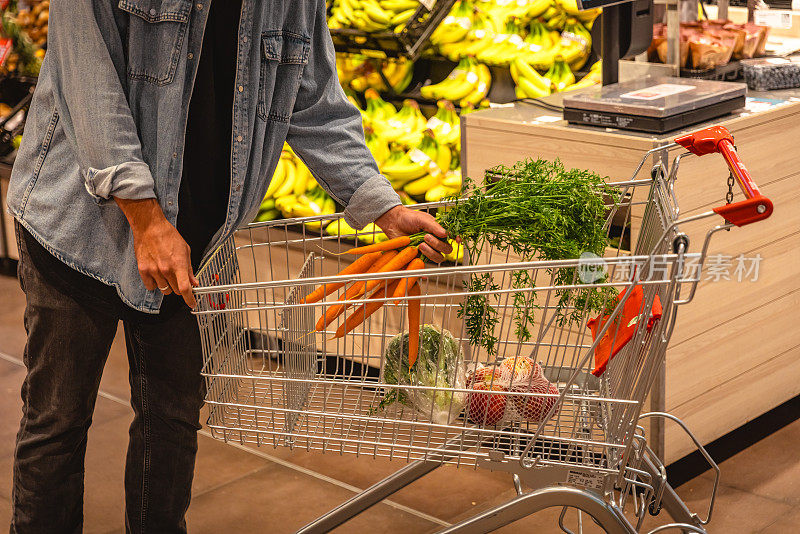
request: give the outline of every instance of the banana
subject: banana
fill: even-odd
[[[431,43],[435,45],[439,45],[459,42],[463,42],[472,26],[472,21],[471,16],[474,8],[471,2],[467,0],[459,0],[453,7],[450,12],[434,31],[430,38]]]
[[[276,199],[293,194],[297,171],[293,161],[289,158],[283,158],[284,166],[286,177],[285,181],[280,188],[276,191],[274,195]]]
[[[393,26],[404,24],[411,18],[416,11],[416,8],[412,8],[398,13],[391,18],[390,24]]]
[[[311,187],[312,181],[315,185],[315,180],[310,171],[303,161],[296,157],[294,161],[297,171],[297,175],[293,189],[293,195],[299,196],[305,193]]]
[[[598,86],[601,82],[590,79],[583,78],[585,79],[580,80],[569,86],[565,87],[563,91],[569,91],[583,89]]]
[[[387,240],[388,238],[380,229],[380,228],[373,223],[369,223],[359,232],[358,236],[358,240],[363,242],[367,244],[372,244]]]
[[[426,127],[432,130],[436,138],[440,144],[457,145],[460,139],[460,120],[452,103],[445,100],[441,100],[437,103],[438,109],[437,113],[428,120]]]
[[[287,213],[290,218],[292,212],[291,212],[289,208],[296,203],[296,197],[290,194],[277,198],[275,202],[275,207],[281,211],[286,216]]]
[[[423,136],[423,140],[418,146],[402,156],[402,157],[383,166],[382,172],[392,183],[396,189],[408,182],[418,179],[428,174],[431,170],[436,169],[436,160],[438,153],[438,148],[432,132],[430,130],[426,130]]]
[[[390,152],[388,145],[383,138],[375,134],[371,128],[365,128],[365,139],[367,148],[369,149],[376,161],[379,167],[386,161],[389,156]]]
[[[330,223],[326,228],[326,233],[333,236],[353,236],[356,234],[356,230],[351,227],[342,219],[338,219]]]
[[[490,91],[492,78],[490,70],[486,65],[478,64],[475,71],[478,73],[479,80],[473,92],[463,99],[460,103],[461,106],[471,104],[475,105],[486,97]]]
[[[424,197],[425,193],[430,189],[443,183],[440,176],[435,176],[428,174],[423,177],[410,182],[405,185],[402,190],[412,197]]]
[[[463,182],[461,171],[459,169],[448,171],[448,172],[441,182],[445,187],[461,189]]]
[[[524,97],[531,98],[540,98],[549,95],[551,91],[549,90],[544,90],[537,86],[532,83],[529,79],[525,78],[520,78],[519,82],[517,87],[521,90]]]
[[[566,87],[575,83],[575,78],[567,63],[559,55],[552,66],[544,76],[548,78],[553,82],[555,92],[556,91],[563,91]]]
[[[523,18],[533,19],[542,15],[550,8],[551,4],[551,0],[534,0],[530,2],[525,11]]]
[[[459,101],[465,98],[479,88],[481,82],[485,77],[488,70],[485,66],[478,63],[472,57],[461,60],[456,68],[450,74],[447,79],[438,84],[427,86],[421,88],[421,93],[423,97],[433,99],[444,99],[452,101]]]
[[[439,144],[436,158],[435,162],[437,167],[436,172],[437,175],[442,175],[448,171],[450,167],[453,157],[452,151],[447,145],[443,144]]]
[[[418,8],[420,4],[418,0],[379,0],[379,3],[382,8],[389,11],[399,12]]]
[[[275,200],[271,198],[265,198],[262,202],[259,208],[260,211],[265,211],[269,210],[274,209],[275,205]]]
[[[457,194],[458,191],[440,184],[428,190],[425,194],[425,200],[428,202],[436,202],[442,200],[443,198]]]
[[[381,7],[378,3],[373,0],[362,0],[360,3],[362,8],[371,21],[383,27],[387,27],[391,25],[393,15],[385,11]]]
[[[263,222],[270,221],[277,219],[281,214],[278,210],[273,208],[268,210],[259,211],[255,221],[259,222]]]
[[[426,120],[419,109],[419,105],[415,100],[408,99],[403,102],[403,106],[395,115],[383,121],[379,120],[373,122],[372,126],[376,134],[382,138],[387,142],[394,142],[405,136],[414,136],[418,137],[419,133],[425,128]]]
[[[399,93],[406,89],[410,82],[413,75],[413,62],[406,59],[399,59],[385,62],[385,66],[383,70],[384,75],[390,84],[395,93]],[[381,86],[385,85],[383,82]]]
[[[372,88],[366,90],[364,95],[367,103],[365,114],[369,119],[369,122],[377,122],[384,121],[395,115],[397,111],[392,104],[382,100],[378,93]]]
[[[286,172],[283,157],[278,162],[277,166],[274,172],[265,195],[265,198],[274,198],[276,192],[283,185],[286,180]]]
[[[551,87],[551,81],[548,79],[542,76],[533,68],[520,58],[516,58],[512,64],[512,76],[515,71],[517,74],[517,78],[515,78],[515,82],[519,84],[521,78],[527,79],[530,83],[536,87],[541,91],[545,91],[545,94],[549,94]]]
[[[431,99],[437,99],[440,92],[459,83],[464,75],[468,72],[472,64],[472,60],[468,58],[462,58],[455,68],[448,75],[441,83],[424,86],[419,90],[423,98]]]
[[[575,16],[580,13],[576,0],[556,0],[556,4],[564,11],[568,14]]]

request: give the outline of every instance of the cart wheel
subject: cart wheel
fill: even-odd
[[[673,241],[673,252],[677,254],[680,249],[680,245],[682,244],[685,252],[689,249],[689,237],[685,234],[678,234]]]
[[[662,508],[662,504],[660,502],[656,506],[656,502],[653,500],[652,499],[648,506],[648,510],[651,516],[657,516],[659,515]]]

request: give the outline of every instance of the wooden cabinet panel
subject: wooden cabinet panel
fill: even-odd
[[[684,419],[706,444],[779,404],[800,393],[800,333],[794,321],[800,297],[797,281],[800,276],[800,173],[795,162],[796,140],[800,134],[800,103],[794,102],[762,112],[748,113],[718,121],[734,134],[738,151],[762,192],[773,200],[776,210],[770,219],[745,227],[715,234],[708,254],[761,256],[758,282],[701,281],[694,301],[680,310],[667,356],[667,408]],[[490,110],[465,116],[464,150],[467,173],[480,176],[484,168],[499,163],[509,163],[528,157],[561,158],[567,166],[590,169],[627,180],[648,148],[669,142],[675,135],[661,137],[567,126],[563,121],[539,123],[536,117],[553,113],[526,109]],[[694,156],[683,158],[675,188],[682,216],[700,213],[725,203],[728,169],[720,155],[709,155],[699,158]],[[666,459],[671,462],[692,451],[687,439],[671,426],[666,425]],[[698,251],[709,229],[723,221],[714,217],[681,226],[691,239],[690,251]],[[648,161],[639,177],[644,178],[653,162]],[[669,161],[684,149],[670,149]],[[735,201],[743,198],[736,187]]]

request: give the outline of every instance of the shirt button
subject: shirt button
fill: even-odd
[[[235,188],[236,192],[237,191],[241,190],[241,186],[239,185],[238,184]]]
[[[242,85],[239,85],[238,88],[238,90],[240,93],[243,92],[244,88]]]
[[[172,157],[173,159],[177,158],[177,153],[175,152],[172,153]]]
[[[247,42],[248,39],[247,36],[243,36],[242,39],[243,42]]]
[[[168,205],[172,206],[173,205],[173,201],[168,201]]]
[[[189,60],[193,59],[193,53],[189,52],[187,56]]]
[[[198,3],[197,5],[197,9],[200,10],[204,9],[203,8],[203,4],[202,3]]]
[[[238,142],[242,142],[243,140],[243,136],[239,135],[240,136],[236,136],[238,137],[236,138]]]
[[[151,16],[155,16],[157,13],[156,9],[153,8],[149,10],[149,13]]]

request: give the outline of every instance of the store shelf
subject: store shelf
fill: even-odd
[[[364,50],[373,50],[380,51],[391,57],[406,57],[413,60],[418,59],[426,47],[430,37],[436,28],[447,15],[454,4],[456,0],[437,0],[433,2],[421,2],[417,10],[408,21],[403,30],[397,33],[391,31],[371,32],[350,28],[331,29],[332,40],[337,51],[344,52],[359,53]]]

